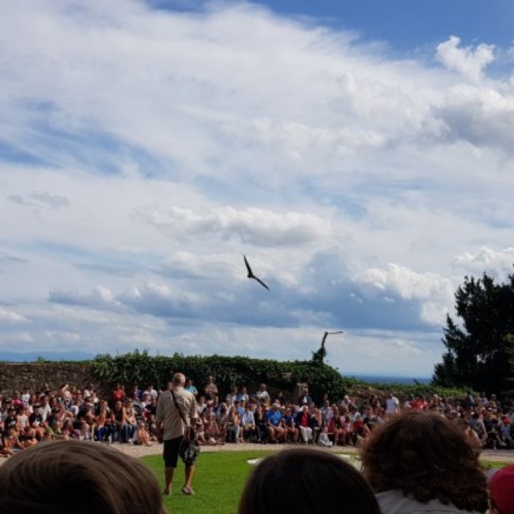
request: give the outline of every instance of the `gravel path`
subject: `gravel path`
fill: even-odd
[[[202,446],[201,452],[249,451],[268,451],[276,449],[289,448],[294,447],[291,445],[279,445],[245,444],[227,444],[219,446]],[[136,457],[140,457],[148,455],[162,454],[162,445],[156,444],[150,447],[122,444],[115,444],[114,447],[125,453]],[[514,450],[504,450],[500,451],[484,450],[481,454],[481,459],[499,461],[509,463],[514,463]],[[338,453],[342,452],[347,453],[357,453],[357,449],[353,447],[343,447],[339,446],[329,450]]]
[[[278,449],[294,447],[290,445],[285,446],[281,445],[245,444],[227,444],[219,446],[202,446],[202,453],[211,452],[242,451],[268,451]],[[144,446],[115,443],[111,446],[127,454],[137,458],[149,455],[160,455],[162,452],[162,444],[155,443],[151,446]],[[481,455],[482,460],[493,460],[508,463],[514,463],[514,450],[492,451],[494,450],[484,450]],[[337,447],[329,450],[333,452],[357,453],[357,449],[350,447]],[[7,459],[0,457],[0,467]]]

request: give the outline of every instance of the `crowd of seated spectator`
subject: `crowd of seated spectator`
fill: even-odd
[[[98,397],[93,384],[83,389],[64,384],[58,391],[51,391],[48,387],[33,393],[28,389],[23,392],[14,391],[11,397],[0,397],[0,455],[8,457],[40,441],[77,439],[110,443],[116,442],[133,444],[150,445],[155,441],[155,416],[158,392],[150,387],[141,392],[137,387],[128,392],[120,385],[115,388],[109,398]]]
[[[411,396],[401,403],[392,392],[383,402],[375,394],[358,404],[353,398],[331,399],[325,395],[319,403],[314,402],[306,386],[294,402],[284,391],[271,395],[264,383],[252,388],[248,386],[233,386],[227,394],[221,394],[211,375],[200,392],[193,384],[193,380],[189,378],[185,388],[197,396],[198,410],[198,440],[201,445],[219,445],[227,443],[297,444],[318,444],[322,446],[359,446],[370,434],[374,427],[396,412],[410,409],[435,411],[454,421],[467,433],[470,443],[479,451],[483,448],[514,448],[514,409],[510,403],[501,404],[493,394],[489,399],[484,395],[469,394],[464,399],[446,400],[436,395],[429,398]],[[55,392],[44,386],[41,391],[16,391],[8,397],[0,397],[0,456],[10,456],[41,441],[60,439],[74,439],[113,443],[152,445],[157,441],[155,419],[157,399],[161,392],[151,384],[141,388],[136,385],[128,389],[119,383],[107,398],[99,397],[93,384],[83,389],[65,384]]]

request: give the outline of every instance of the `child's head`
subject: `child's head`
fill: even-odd
[[[239,514],[282,514],[286,512],[293,512],[297,514],[307,514],[313,512],[322,512],[326,514],[339,514],[344,506],[344,510],[364,514],[381,514],[376,498],[361,474],[352,466],[339,457],[324,451],[307,448],[283,450],[283,451],[265,458],[252,472],[246,484],[238,509]]]
[[[80,441],[52,441],[38,444],[22,451],[11,458],[0,469],[0,513],[5,514],[18,514],[22,512],[30,512],[34,514],[64,514],[72,511],[76,514],[131,514],[135,512],[142,514],[163,514],[167,511],[162,507],[162,499],[157,481],[150,469],[136,459],[108,447]],[[77,491],[80,491],[80,501],[77,501]]]

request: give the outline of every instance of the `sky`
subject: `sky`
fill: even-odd
[[[376,374],[420,377],[431,375],[444,350],[441,340],[447,314],[454,315],[454,293],[466,275],[490,274],[501,281],[512,271],[514,256],[514,8],[510,0],[481,1],[393,0],[227,2],[115,0],[20,1],[0,4],[0,352],[82,355],[114,354],[147,349],[154,355],[236,355],[279,360],[306,360],[319,348],[324,331],[345,331],[327,338],[327,362],[345,374]],[[243,255],[270,290],[247,278]]]

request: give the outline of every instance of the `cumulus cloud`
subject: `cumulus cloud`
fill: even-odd
[[[440,335],[436,329],[453,303],[453,288],[461,273],[476,270],[488,259],[479,248],[501,248],[513,229],[513,86],[511,76],[487,74],[498,49],[482,44],[464,48],[456,36],[433,49],[442,66],[427,65],[424,58],[391,56],[385,45],[367,44],[356,33],[324,27],[316,21],[289,17],[249,3],[197,3],[194,11],[163,10],[135,0],[91,1],[80,6],[29,0],[1,5],[0,64],[2,68],[0,138],[0,217],[4,220],[0,258],[4,297],[0,345],[7,347],[13,341],[54,350],[76,344],[95,353],[144,345],[163,353],[177,351],[246,353],[281,358],[308,358],[327,326],[345,329],[345,340],[332,349],[332,361],[362,369],[389,356],[407,356],[417,370],[436,361]],[[271,286],[270,293],[246,278],[242,255],[247,253],[257,274]],[[509,253],[489,258],[491,267],[504,270]]]
[[[456,269],[462,269],[465,273],[481,276],[484,272],[503,281],[508,275],[512,275],[514,270],[514,247],[509,247],[499,250],[484,247],[476,252],[465,252],[459,255],[454,259],[453,263]]]
[[[2,309],[0,309],[0,322],[15,323],[25,322],[28,321],[26,317],[14,311]]]
[[[439,100],[436,87],[447,80],[424,70],[413,61],[384,62],[383,56],[361,50],[351,36],[281,18],[251,4],[213,7],[206,13],[190,14],[146,10],[140,3],[127,1],[107,7],[89,3],[79,18],[57,4],[50,11],[33,4],[31,20],[23,18],[19,11],[7,10],[1,14],[30,36],[3,54],[3,64],[10,69],[5,86],[11,118],[19,128],[0,131],[10,143],[28,148],[41,160],[65,164],[86,162],[95,167],[120,169],[108,147],[121,143],[124,153],[140,156],[144,151],[152,172],[182,179],[210,174],[214,164],[217,174],[234,178],[253,173],[272,179],[277,171],[290,175],[283,163],[296,164],[296,174],[351,172],[340,159],[371,150],[384,149],[417,136],[438,134],[440,128],[426,107]],[[55,132],[67,134],[59,148],[48,149]],[[34,69],[23,66],[23,58],[38,62]],[[67,45],[58,44],[61,37],[68,41]],[[5,44],[13,36],[7,30]],[[84,140],[92,151],[84,152]]]
[[[478,44],[475,48],[471,47],[459,48],[461,41],[459,37],[451,36],[447,41],[438,45],[436,55],[439,61],[449,69],[457,71],[467,78],[477,81],[483,77],[483,72],[486,66],[494,61],[494,46],[486,44]]]
[[[136,311],[149,314],[171,318],[183,316],[190,317],[195,305],[199,308],[198,304],[202,301],[201,297],[191,293],[186,293],[179,290],[174,290],[168,285],[164,283],[149,282],[139,287],[135,287],[126,293],[117,296],[123,304],[130,306]]]
[[[451,288],[451,282],[447,279],[435,273],[418,273],[412,270],[390,262],[385,268],[368,268],[357,278],[362,284],[371,286],[375,290],[384,293],[389,292],[406,299],[426,299],[434,294],[438,294],[442,291],[445,295]]]
[[[211,238],[215,237],[224,240],[236,238],[245,244],[251,244],[257,246],[295,246],[320,239],[325,239],[331,235],[330,221],[313,215],[293,212],[277,213],[262,209],[254,208],[239,210],[229,207],[221,207],[208,212],[196,211],[176,206],[166,211],[140,211],[139,215],[149,223],[172,236],[197,238],[198,237]]]
[[[67,289],[59,289],[51,291],[48,296],[48,300],[51,302],[69,305],[83,306],[99,308],[103,308],[109,305],[115,305],[115,298],[111,291],[107,288],[100,286],[96,286],[90,293],[82,294],[76,291]]]
[[[373,295],[380,295],[387,302],[395,302],[395,298],[406,300],[414,300],[419,303],[419,312],[420,318],[430,324],[442,326],[454,293],[454,285],[451,280],[436,273],[418,273],[412,270],[390,262],[385,268],[368,268],[361,273],[357,280],[361,284],[364,294]]]
[[[443,120],[449,130],[448,134],[454,141],[463,139],[479,147],[498,147],[503,149],[506,155],[511,155],[514,141],[514,135],[511,129],[514,123],[514,88],[503,90],[484,85],[479,87],[467,84],[461,84],[450,88],[443,103],[438,107],[434,108],[434,112]]]

